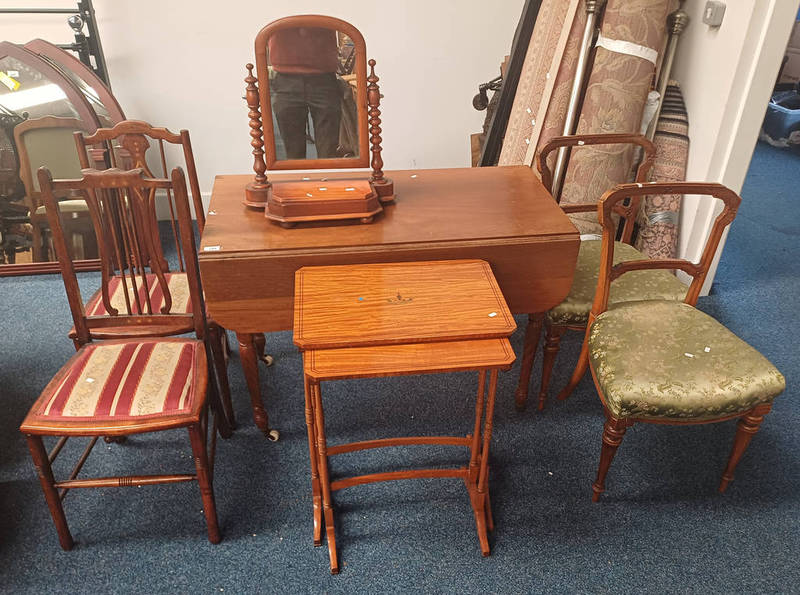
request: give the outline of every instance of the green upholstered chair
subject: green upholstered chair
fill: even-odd
[[[585,331],[597,282],[600,259],[600,237],[582,237],[572,286],[569,293],[563,301],[544,315],[536,315],[530,318],[526,336],[526,351],[523,355],[520,382],[516,396],[516,407],[521,410],[526,405],[530,374],[542,324],[545,329],[545,345],[543,351],[542,375],[537,408],[542,411],[546,403],[550,379],[562,337],[567,330]],[[558,136],[547,143],[538,156],[537,163],[545,187],[552,192],[553,176],[548,165],[548,157],[551,152],[562,147],[573,150],[577,147],[592,145],[608,145],[612,151],[632,150],[635,145],[643,149],[643,158],[637,170],[635,181],[639,183],[646,182],[655,158],[655,146],[643,136],[627,134]],[[610,300],[612,304],[645,299],[682,300],[686,293],[686,286],[671,273],[663,270],[636,272],[617,282],[612,287]],[[615,207],[617,227],[615,249],[615,262],[647,258],[632,245],[635,220],[640,208],[641,200],[633,196],[627,204]],[[585,374],[587,367],[587,357],[583,354],[577,363],[569,383],[559,394],[559,399],[565,399]],[[587,196],[587,203],[580,204],[561,205],[566,214],[596,212],[597,203]]]
[[[597,390],[604,407],[606,419],[602,439],[602,450],[597,477],[593,485],[593,500],[597,501],[604,488],[607,471],[628,427],[637,422],[668,424],[703,424],[739,418],[734,445],[719,487],[722,493],[733,478],[734,469],[775,399],[785,388],[785,379],[766,358],[718,322],[694,307],[725,228],[733,221],[741,198],[721,184],[682,183],[670,184],[622,185],[606,193],[597,208],[603,229],[599,278],[584,345]],[[617,206],[629,198],[660,194],[688,194],[715,197],[725,204],[716,219],[700,260],[697,264],[681,259],[635,260],[616,264],[616,224],[612,216]],[[657,299],[612,303],[613,281],[624,274],[633,275],[648,270],[682,270],[693,278],[683,301]]]

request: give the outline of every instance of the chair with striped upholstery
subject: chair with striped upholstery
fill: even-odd
[[[78,133],[74,135],[81,167],[88,168],[98,160],[97,147],[103,147],[105,156],[112,167],[141,168],[150,177],[167,176],[167,158],[179,149],[185,167],[191,202],[194,212],[198,230],[202,234],[205,224],[205,215],[190,138],[188,130],[180,130],[177,134],[163,127],[155,127],[143,121],[126,120],[116,124],[113,128],[100,128],[90,135]],[[166,274],[174,303],[173,307],[177,312],[183,307],[189,307],[185,266],[180,254],[175,226],[176,214],[173,198],[168,190],[158,197],[160,204],[159,214],[166,218],[163,225],[171,225],[175,243],[174,249],[178,256],[172,271]],[[209,339],[213,344],[214,365],[220,386],[222,400],[229,424],[235,424],[227,374],[227,355],[229,350],[225,331],[207,314]],[[104,339],[147,336],[158,329],[127,326],[117,328],[109,327],[92,329],[92,337]],[[86,304],[87,311],[95,315],[105,314],[101,293],[99,289]],[[121,280],[114,279],[110,288],[112,305],[124,299]],[[147,157],[153,144],[157,150],[156,156],[161,174],[154,174],[149,165]],[[264,354],[265,340],[260,334],[256,352],[269,367],[273,358]],[[163,297],[159,294],[152,296],[155,306],[162,307],[158,302]],[[160,243],[155,244],[159,257],[164,261]],[[276,434],[268,433],[269,438],[274,439]],[[74,328],[70,335],[74,339]],[[156,287],[150,282],[148,287]]]
[[[41,167],[38,177],[73,319],[77,352],[57,373],[34,404],[20,428],[26,437],[63,549],[70,549],[74,543],[66,522],[62,501],[68,491],[77,488],[146,485],[197,480],[200,486],[209,539],[213,544],[220,541],[212,483],[217,423],[223,436],[229,433],[213,380],[209,382],[207,332],[194,236],[184,175],[179,168],[173,170],[170,179],[149,177],[141,170],[84,170],[82,180],[52,180],[49,171]],[[118,437],[187,427],[196,468],[194,473],[77,478],[82,466],[99,436]],[[102,263],[102,286],[98,296],[85,306],[62,226],[62,217],[55,197],[66,190],[81,196],[89,207]],[[180,277],[170,274],[157,249],[158,235],[155,205],[157,192],[172,193],[178,211],[176,237],[186,270]],[[90,437],[89,445],[68,479],[55,481],[51,465],[69,437]],[[134,328],[127,338],[98,340],[103,328]],[[48,455],[43,438],[54,437],[56,444]],[[213,406],[214,418],[209,422],[208,403]],[[191,338],[172,335],[193,334]]]

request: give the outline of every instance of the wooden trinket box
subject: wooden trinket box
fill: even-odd
[[[293,227],[297,222],[332,220],[359,219],[363,223],[370,223],[375,215],[382,211],[381,201],[368,180],[339,180],[284,182],[273,182],[264,215],[269,219],[279,222],[283,227]]]

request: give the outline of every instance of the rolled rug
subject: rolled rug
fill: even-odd
[[[555,82],[553,91],[546,109],[534,154],[526,156],[526,165],[536,164],[536,158],[545,144],[555,137],[562,135],[572,87],[580,51],[581,42],[586,24],[587,16],[584,6],[585,2],[582,0],[579,7],[572,25]],[[551,170],[555,165],[557,152],[552,152],[548,157],[548,164]]]
[[[592,70],[587,86],[576,134],[638,133],[644,107],[652,83],[659,51],[665,46],[667,16],[679,6],[677,0],[609,0],[605,9]],[[633,148],[622,145],[580,147],[572,152],[567,169],[561,197],[562,204],[597,202],[604,192],[618,184],[628,181],[633,157]],[[582,234],[600,234],[601,228],[594,212],[569,215]]]
[[[653,141],[657,151],[651,179],[658,182],[676,182],[685,180],[689,148],[688,125],[688,116],[679,85],[671,80],[666,92],[663,105]],[[645,198],[639,220],[639,230],[635,247],[651,258],[672,258],[676,256],[679,230],[679,214],[682,195],[659,195]]]
[[[564,103],[565,110],[577,58],[578,47],[583,29],[581,24],[577,29],[577,40],[573,39],[576,28],[574,21],[585,21],[585,12],[582,8],[583,0],[543,0],[526,53],[504,138],[498,165],[517,165],[525,163],[525,157],[531,143],[537,145],[547,111],[556,90],[563,86],[567,88]],[[572,51],[575,56],[568,57],[568,51]]]

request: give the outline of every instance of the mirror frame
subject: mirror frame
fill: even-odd
[[[369,122],[367,106],[367,62],[365,41],[359,30],[349,23],[338,18],[321,15],[297,15],[283,18],[272,22],[261,29],[255,39],[256,74],[258,81],[259,98],[266,164],[268,170],[340,169],[363,168],[370,168],[369,135]],[[359,156],[346,158],[302,159],[277,159],[270,93],[267,52],[267,42],[276,31],[298,27],[310,27],[331,29],[347,34],[354,43],[356,54],[354,73],[358,82],[356,92],[357,120],[359,124]]]
[[[95,73],[83,63],[72,55],[49,42],[40,38],[36,38],[23,45],[24,48],[38,55],[48,58],[66,70],[71,71],[90,85],[100,98],[109,113],[111,119],[115,124],[126,119],[121,106],[105,84]]]
[[[87,129],[96,129],[100,123],[94,110],[78,88],[56,68],[46,61],[36,52],[22,45],[2,41],[0,45],[0,58],[10,56],[36,68],[52,82],[59,85],[78,113],[81,120],[87,124]],[[60,265],[57,260],[40,262],[0,264],[0,277],[11,276],[22,276],[36,274],[47,274],[60,273]],[[101,263],[99,259],[75,260],[74,265],[78,271],[99,271]]]

